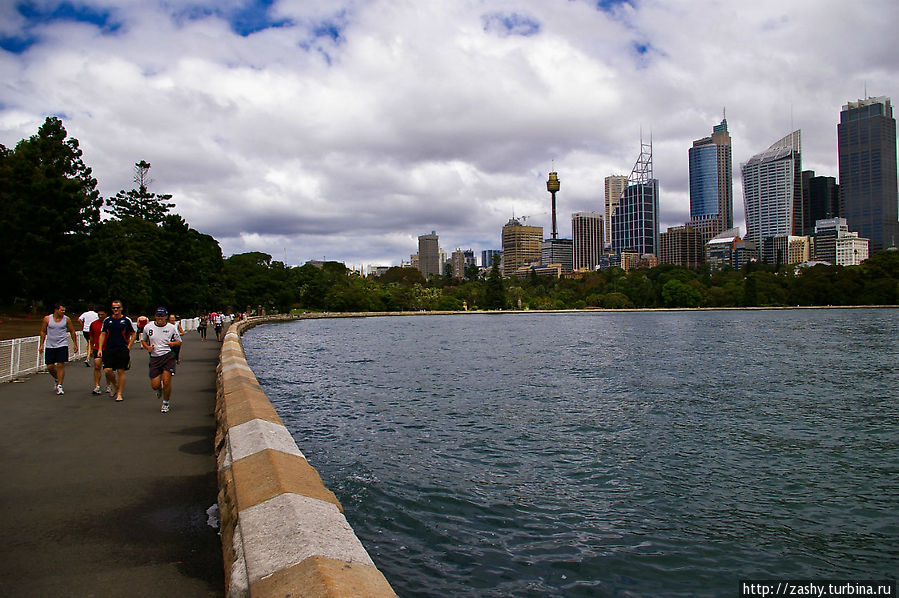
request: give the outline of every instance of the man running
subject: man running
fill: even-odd
[[[71,336],[74,347],[78,346],[76,333],[73,324],[69,317],[65,315],[66,307],[58,302],[54,306],[53,313],[43,318],[40,334],[39,351],[44,353],[45,363],[50,374],[54,377],[56,395],[64,395],[63,384],[65,372],[65,365],[68,360],[68,342],[66,338],[67,331]]]
[[[124,315],[121,301],[116,300],[111,303],[112,314],[104,320],[101,330],[100,345],[98,354],[102,359],[107,382],[107,391],[118,402],[123,401],[123,393],[126,380],[126,372],[130,367],[130,350],[135,337],[135,328],[133,323],[128,317]]]
[[[176,358],[173,349],[181,346],[182,340],[176,325],[167,321],[167,310],[163,307],[159,307],[154,314],[154,321],[145,326],[141,338],[141,346],[150,353],[149,368],[149,375],[151,382],[151,386],[156,392],[157,398],[162,398],[161,413],[168,413],[170,408],[171,384],[172,377],[176,369]]]

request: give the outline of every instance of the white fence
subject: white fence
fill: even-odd
[[[39,350],[40,336],[33,336],[0,341],[0,382],[6,382],[22,376],[45,370],[44,355]],[[69,346],[69,361],[86,358],[87,341],[79,330],[76,335],[78,340],[77,347],[73,347],[71,337],[67,334]],[[197,318],[181,319],[182,328],[185,332],[195,330],[198,322]]]

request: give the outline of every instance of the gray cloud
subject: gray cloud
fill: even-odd
[[[35,19],[5,5],[0,11],[0,142],[9,145],[34,133],[47,114],[62,114],[69,134],[78,138],[106,197],[131,186],[131,166],[141,158],[153,163],[154,191],[172,193],[179,213],[195,228],[218,238],[226,254],[257,249],[294,264],[324,256],[353,264],[398,263],[417,249],[416,236],[436,229],[445,249],[498,247],[501,227],[514,212],[550,229],[546,173],[554,167],[560,173],[559,223],[566,235],[571,211],[601,211],[604,176],[629,172],[640,150],[640,135],[653,141],[655,173],[662,186],[662,227],[680,224],[688,217],[687,151],[693,140],[709,134],[725,107],[734,144],[735,210],[739,221],[743,211],[738,165],[794,128],[803,128],[803,166],[836,176],[836,126],[841,105],[864,95],[895,95],[898,80],[889,0],[870,0],[849,11],[837,1],[757,2],[672,1],[547,3],[539,0],[439,1],[383,0],[318,3],[282,1],[255,13],[239,2],[195,3],[192,11],[167,12],[168,2],[85,1],[83,14]],[[48,15],[58,3],[44,1]]]

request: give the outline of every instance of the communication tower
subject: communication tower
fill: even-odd
[[[556,203],[556,192],[560,190],[560,183],[557,172],[554,171],[549,173],[549,177],[546,184],[547,186],[547,191],[551,193],[552,203],[552,229],[551,238],[556,240],[557,236]]]

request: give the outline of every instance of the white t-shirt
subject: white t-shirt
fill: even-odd
[[[92,310],[89,310],[80,315],[79,318],[83,325],[82,332],[90,332],[90,325],[95,321],[99,319],[97,312]]]
[[[163,326],[157,326],[155,322],[151,322],[144,327],[142,335],[142,340],[152,347],[151,356],[158,357],[171,352],[171,348],[167,343],[173,341],[182,341],[181,337],[175,325],[167,323]]]

